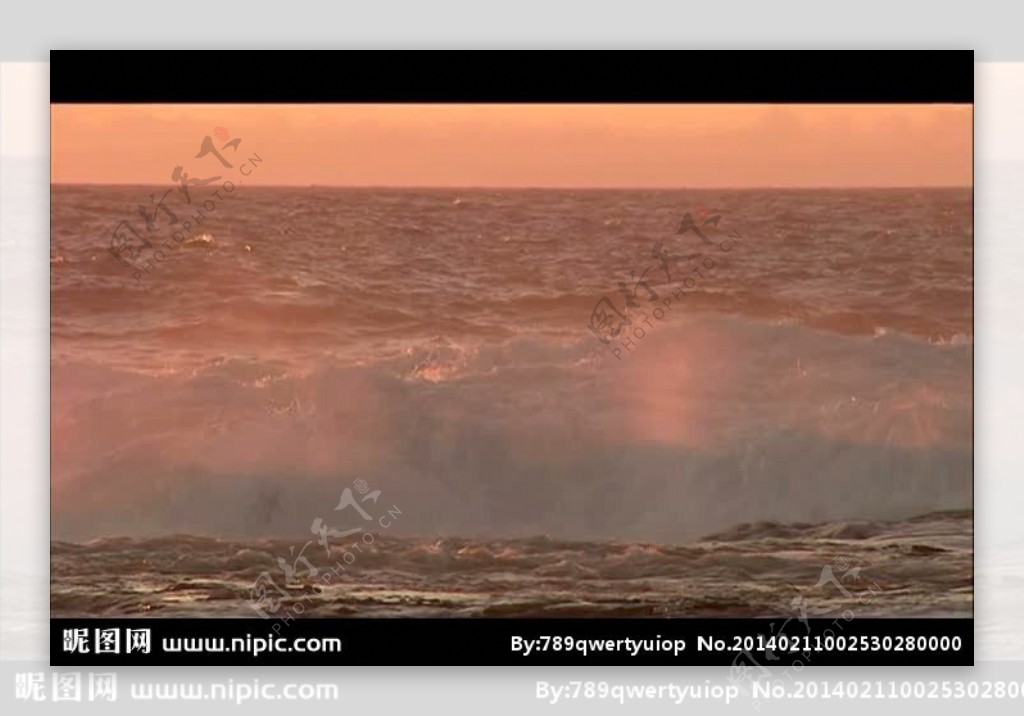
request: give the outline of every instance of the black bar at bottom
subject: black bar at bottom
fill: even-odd
[[[275,619],[243,618],[51,619],[51,666],[196,665],[740,665],[752,666],[823,665],[973,665],[973,619],[877,618],[837,618],[806,619],[451,619]]]

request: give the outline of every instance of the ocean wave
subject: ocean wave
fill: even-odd
[[[691,316],[646,337],[620,359],[595,340],[516,338],[499,343],[435,338],[376,353],[377,361],[293,362],[229,359],[170,373],[143,374],[81,361],[60,363],[55,384],[64,398],[54,414],[55,535],[64,538],[176,531],[251,536],[305,533],[312,518],[330,509],[338,485],[362,477],[417,508],[407,520],[409,529],[431,531],[439,523],[469,534],[523,534],[557,524],[554,535],[678,540],[752,520],[800,521],[898,517],[931,510],[970,507],[972,478],[970,344],[936,345],[900,334],[845,338],[797,326]]]
[[[547,536],[488,540],[461,537],[405,538],[378,533],[373,540],[338,544],[328,553],[306,548],[284,540],[234,541],[189,535],[144,539],[102,539],[83,544],[53,543],[51,609],[54,616],[254,616],[259,609],[268,616],[553,617],[800,616],[798,603],[820,615],[852,612],[859,616],[970,615],[973,598],[972,514],[968,512],[929,514],[902,521],[877,523],[755,526],[681,545],[557,540]]]
[[[66,540],[187,533],[239,538],[244,544],[281,535],[310,536],[312,519],[332,517],[340,487],[363,479],[405,511],[397,535],[464,535],[677,543],[746,523],[830,523],[855,533],[866,523],[970,506],[972,469],[973,248],[969,233],[937,230],[946,224],[970,223],[971,191],[462,191],[429,191],[256,189],[204,222],[202,244],[156,257],[145,270],[123,266],[107,251],[112,217],[136,207],[139,187],[54,187],[55,209],[52,281],[52,460],[54,536]],[[739,236],[730,251],[675,232],[681,216],[699,202],[722,214],[721,236]],[[604,298],[632,320],[613,336],[592,333],[594,308]],[[712,264],[676,257],[713,250]],[[661,266],[656,243],[670,255]],[[643,275],[652,291],[632,283]]]

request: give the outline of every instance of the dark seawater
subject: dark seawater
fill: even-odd
[[[971,592],[973,269],[972,190],[772,190],[757,191],[238,189],[179,243],[167,231],[162,262],[148,252],[124,269],[108,252],[110,231],[124,218],[146,232],[135,208],[153,189],[145,187],[52,187],[53,239],[51,252],[54,614],[246,613],[252,581],[263,573],[316,614],[778,614],[794,595],[816,586],[821,569],[838,556],[889,588],[873,599],[872,613],[969,613]],[[606,345],[587,327],[604,296],[633,321]],[[722,219],[706,229],[707,246],[696,235],[675,233],[685,213],[701,205]],[[311,573],[333,564],[357,542],[365,551],[329,589]],[[628,310],[618,286],[648,271]],[[701,257],[669,264],[667,276],[651,249]],[[346,488],[362,510],[335,509]],[[154,268],[133,278],[149,257]]]

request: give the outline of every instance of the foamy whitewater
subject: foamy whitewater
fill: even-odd
[[[970,614],[972,595],[972,463],[973,246],[971,190],[840,190],[660,191],[239,189],[138,280],[108,253],[110,233],[122,218],[146,230],[134,207],[148,201],[152,187],[53,187],[52,342],[53,615],[253,615],[253,601],[304,602],[304,615],[579,615],[642,616],[793,614],[794,599],[814,598],[812,610],[856,608],[856,614]],[[722,218],[705,230],[711,245],[675,229],[696,206]],[[593,318],[603,297],[632,322],[615,336]],[[660,265],[657,245],[671,256],[702,256]],[[629,309],[619,281],[635,296]]]

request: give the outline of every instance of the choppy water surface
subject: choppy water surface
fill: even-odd
[[[882,613],[960,613],[970,605],[972,470],[973,241],[970,190],[657,191],[241,189],[139,282],[108,253],[110,231],[151,191],[145,187],[53,187],[52,286],[52,445],[55,614],[240,613],[261,571],[287,582],[278,562],[307,544],[330,564],[333,553],[318,543],[312,520],[339,533],[366,524],[353,510],[334,511],[342,491],[360,479],[381,496],[366,508],[402,511],[351,574],[329,587],[294,584],[317,614],[756,614],[781,610],[839,554],[887,587],[870,608]],[[699,205],[722,218],[705,236],[675,233],[683,215]],[[616,335],[591,329],[602,298],[632,322]],[[731,532],[748,523],[773,523],[764,533]],[[660,264],[659,254],[698,257]],[[619,282],[635,297],[629,308]]]

